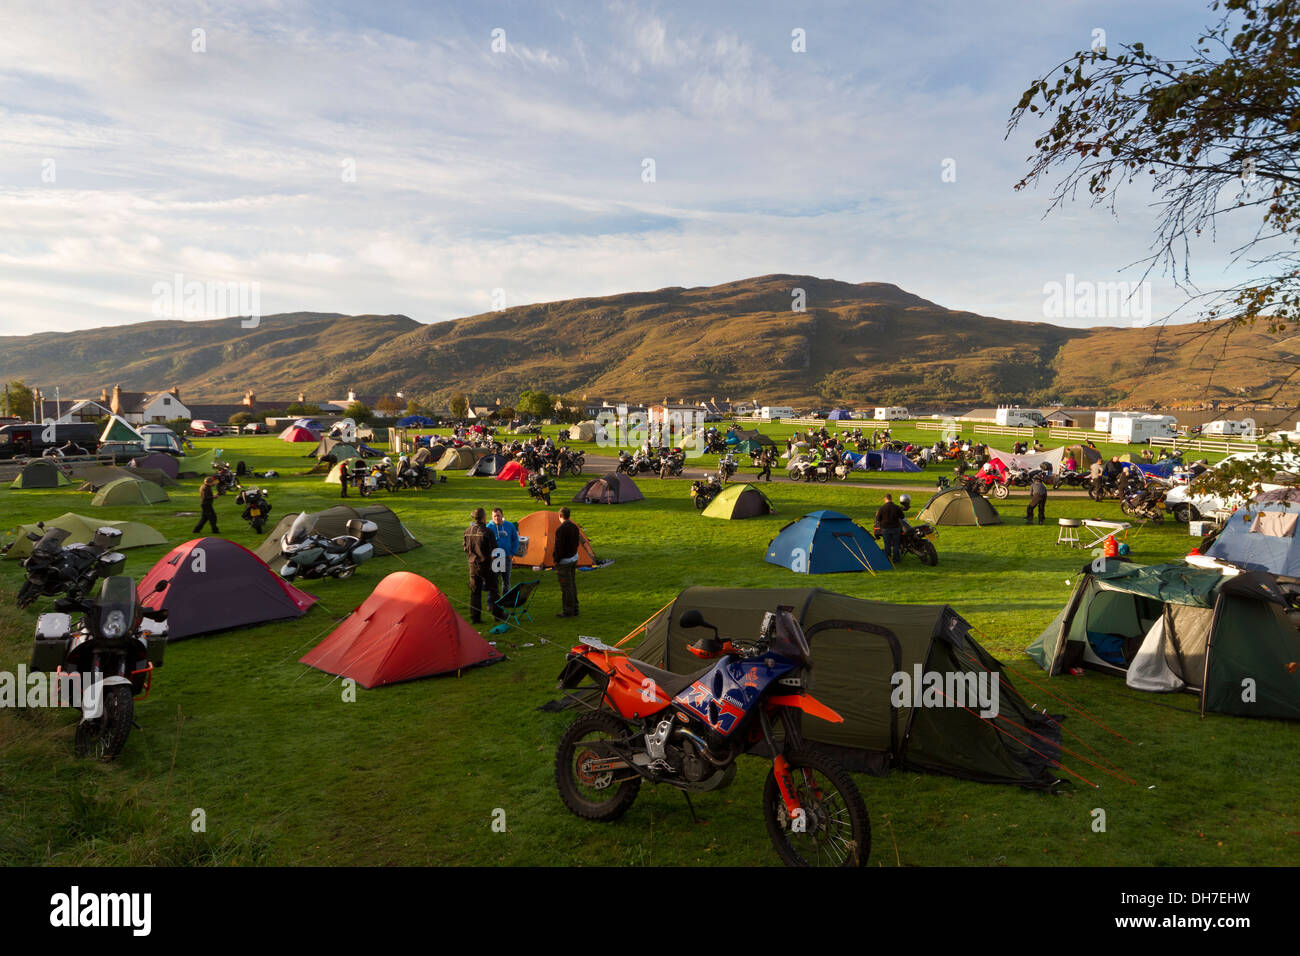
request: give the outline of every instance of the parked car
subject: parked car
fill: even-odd
[[[242,429],[243,433],[248,434],[267,434],[269,430],[268,426],[263,422],[252,422],[244,425]]]
[[[189,427],[190,434],[199,437],[219,436],[224,433],[222,427],[210,420],[192,420]]]
[[[149,453],[142,442],[130,441],[110,441],[100,444],[98,451],[100,455],[112,455],[115,464],[126,464],[135,459],[144,457]]]
[[[1165,503],[1166,510],[1182,523],[1194,521],[1218,511],[1234,509],[1244,504],[1245,500],[1239,496],[1226,498],[1208,493],[1205,489],[1204,480],[1214,469],[1228,462],[1261,457],[1258,452],[1232,454],[1188,483],[1176,485],[1169,491]],[[1281,463],[1300,472],[1300,456],[1282,456]],[[1285,486],[1280,483],[1265,483],[1261,486],[1264,491],[1276,490]]]

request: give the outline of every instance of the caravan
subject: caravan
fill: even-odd
[[[1094,430],[1103,433],[1110,433],[1113,429],[1114,423],[1124,418],[1134,418],[1141,417],[1142,413],[1131,411],[1098,411],[1095,416]]]
[[[1142,415],[1138,417],[1127,417],[1111,420],[1110,442],[1133,444],[1144,443],[1153,438],[1173,438],[1177,436],[1177,421],[1173,416],[1163,415]]]
[[[1023,409],[1018,406],[999,406],[996,412],[995,423],[1000,426],[1019,427],[1037,427],[1045,425],[1045,421],[1039,411],[1031,409]]]
[[[874,420],[881,421],[896,421],[907,420],[910,416],[906,407],[896,406],[888,407],[875,407]]]

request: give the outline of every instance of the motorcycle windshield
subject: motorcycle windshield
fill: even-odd
[[[316,525],[316,517],[305,512],[299,514],[283,538],[283,543],[289,545],[296,545],[306,542],[311,535]]]
[[[33,551],[45,555],[56,554],[62,549],[63,543],[71,533],[67,529],[53,528],[44,533],[40,541],[35,544]]]

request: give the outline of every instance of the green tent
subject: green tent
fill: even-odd
[[[1183,563],[1145,566],[1111,560],[1104,570],[1083,569],[1064,608],[1028,648],[1028,654],[1053,677],[1075,667],[1085,667],[1124,677],[1130,688],[1156,692],[1188,691],[1199,695],[1202,711],[1300,720],[1300,635],[1285,615],[1286,599],[1272,576],[1261,572],[1224,573],[1219,569],[1194,567]]]
[[[60,468],[50,459],[41,458],[31,460],[21,471],[11,484],[12,489],[30,489],[53,488],[69,485],[70,481]]]
[[[1051,769],[1059,759],[1060,728],[1055,719],[1033,710],[1008,681],[999,663],[972,638],[969,625],[950,607],[901,605],[858,599],[818,588],[731,588],[691,587],[644,625],[645,637],[630,653],[634,658],[677,674],[699,673],[702,662],[686,649],[706,631],[680,628],[681,616],[694,608],[727,639],[757,637],[766,612],[788,605],[807,634],[813,657],[811,694],[843,716],[845,722],[836,724],[805,716],[802,722],[804,736],[834,754],[848,769],[882,772],[890,767],[936,772],[979,781],[1048,788],[1059,778]],[[894,674],[914,675],[918,670],[952,677],[950,689],[959,682],[998,688],[996,716],[980,717],[981,704],[961,708],[955,695],[946,706],[913,706],[914,697],[894,705]]]
[[[448,470],[465,470],[475,465],[479,457],[473,450],[467,447],[453,448],[448,447],[433,466],[435,470],[441,471]]]
[[[133,442],[139,442],[143,443],[144,439],[133,427],[117,415],[112,415],[99,439],[101,443],[112,441]]]
[[[99,489],[92,500],[93,506],[108,506],[138,504],[152,504],[169,500],[167,493],[162,487],[151,482],[131,477],[115,479]]]
[[[775,509],[765,494],[753,485],[748,483],[728,485],[701,512],[702,516],[727,519],[740,519],[775,513]]]
[[[915,519],[915,523],[926,523],[931,525],[960,526],[981,526],[1001,524],[1001,517],[985,497],[962,488],[951,488],[937,493],[932,496]]]
[[[44,523],[46,531],[57,528],[68,531],[69,535],[63,542],[65,546],[76,543],[90,543],[97,528],[108,526],[119,530],[123,535],[116,546],[118,550],[145,546],[165,544],[166,539],[152,527],[138,522],[114,520],[100,520],[72,513],[67,513]],[[19,526],[14,533],[16,537],[4,556],[10,558],[23,558],[31,554],[34,542],[25,536],[30,532],[39,534],[43,531],[35,524],[25,524]]]
[[[316,519],[315,532],[330,537],[347,534],[346,523],[353,518],[372,521],[379,527],[372,542],[377,556],[402,553],[422,546],[389,508],[383,505],[370,505],[357,508],[337,506],[312,514]],[[275,563],[280,560],[280,539],[291,527],[298,515],[296,511],[284,516],[266,539],[254,552],[266,563],[278,567]]]
[[[83,480],[78,490],[85,491],[96,491],[113,481],[125,478],[148,481],[163,487],[178,486],[178,482],[159,469],[149,468],[125,468],[120,466],[91,464],[74,470],[74,477]]]

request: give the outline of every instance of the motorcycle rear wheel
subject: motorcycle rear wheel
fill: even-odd
[[[582,771],[581,764],[593,752],[583,743],[592,741],[623,738],[626,734],[626,725],[608,713],[596,712],[582,715],[566,730],[557,748],[555,774],[558,789],[565,806],[576,815],[585,819],[607,822],[622,816],[634,802],[640,788],[641,778],[629,769],[621,772],[632,776],[620,782],[614,778],[620,771],[609,771],[594,775]]]
[[[787,866],[866,866],[870,853],[871,835],[868,813],[860,793],[850,776],[829,757],[817,750],[806,748],[786,755],[798,799],[806,814],[804,824],[806,832],[792,832],[775,774],[768,774],[763,793],[763,813],[769,836],[778,855]]]
[[[933,544],[928,540],[924,540],[917,543],[916,548],[917,555],[924,565],[933,567],[937,565],[938,557],[937,550]]]
[[[363,483],[359,485],[358,490],[359,494],[363,497],[368,497],[371,492],[369,485],[363,482]]]
[[[77,727],[74,746],[77,757],[94,757],[104,762],[112,761],[123,749],[133,724],[133,702],[131,688],[126,685],[114,685],[104,690],[103,711],[99,719],[91,722],[83,721]]]

